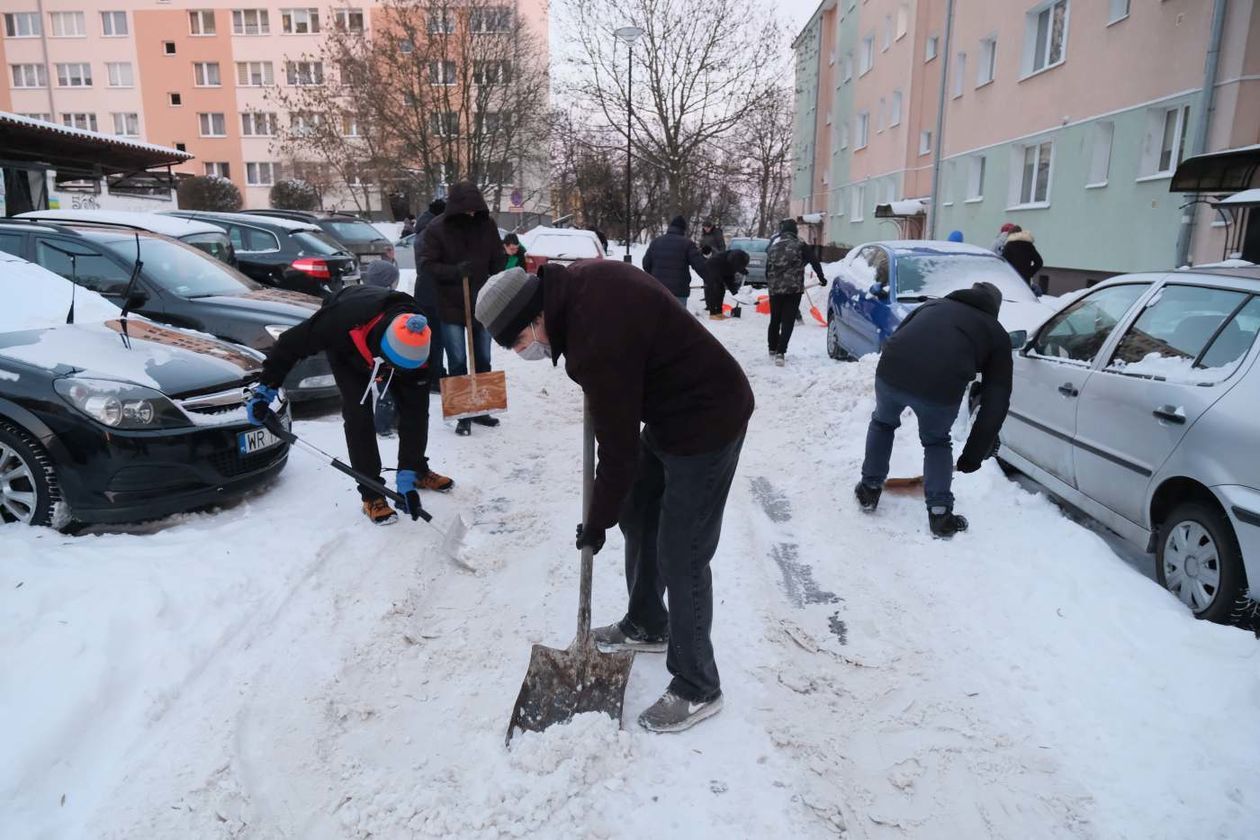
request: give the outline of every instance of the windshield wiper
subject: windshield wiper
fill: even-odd
[[[896,298],[898,302],[913,302],[920,303],[940,298],[928,295],[900,295]]]

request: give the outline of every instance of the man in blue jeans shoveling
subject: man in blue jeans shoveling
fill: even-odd
[[[968,528],[967,518],[953,512],[952,473],[954,468],[950,430],[970,384],[980,373],[979,409],[956,469],[973,473],[998,447],[998,434],[1008,411],[1012,382],[1012,350],[1009,336],[997,318],[1003,298],[998,287],[982,282],[920,305],[904,320],[883,349],[877,369],[875,386],[876,406],[869,425],[861,480],[854,490],[861,508],[869,513],[875,511],[888,473],[895,432],[906,407],[913,410],[918,420],[920,440],[924,448],[924,492],[929,515],[929,527],[934,537],[948,538]]]

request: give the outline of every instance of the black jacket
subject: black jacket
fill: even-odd
[[[543,267],[542,278],[545,320],[555,364],[563,356],[567,375],[581,386],[588,399],[598,445],[598,465],[589,522],[604,529],[616,524],[621,505],[635,478],[640,448],[640,424],[644,424],[658,446],[667,453],[684,456],[715,452],[738,438],[745,428],[754,408],[753,392],[738,362],[706,328],[644,272],[624,262],[613,260],[581,260],[568,267]]]
[[[979,411],[960,459],[978,463],[990,454],[1007,413],[1012,385],[1012,350],[1008,334],[997,319],[1001,301],[978,289],[972,288],[949,293],[944,299],[928,301],[917,308],[906,318],[885,345],[877,367],[877,376],[894,387],[930,402],[945,405],[958,405],[977,374],[983,376]]]
[[[464,293],[459,264],[467,263],[473,309],[480,290],[490,276],[504,269],[506,257],[496,224],[490,217],[485,199],[474,184],[461,182],[452,186],[448,195],[445,212],[432,220],[417,237],[419,244],[417,271],[436,282],[437,308],[442,322],[460,324],[465,323]]]
[[[699,242],[699,247],[702,249],[707,246],[715,253],[726,251],[726,242],[723,230],[718,226],[714,226],[707,231],[702,231]]]
[[[649,246],[642,260],[643,270],[652,275],[677,297],[689,297],[691,280],[689,268],[694,269],[701,278],[706,277],[706,263],[697,246],[685,233],[685,228],[671,225],[665,234],[654,239]]]
[[[429,273],[420,269],[422,248],[424,239],[424,232],[430,222],[438,216],[431,211],[427,210],[417,218],[415,228],[415,237],[413,241],[414,263],[417,268],[417,274],[414,293],[417,300],[421,305],[433,311],[437,309],[437,290],[436,283]]]
[[[742,282],[736,276],[740,274],[747,275],[747,269],[750,259],[748,254],[740,248],[721,252],[709,258],[707,267],[709,279],[719,283],[733,294],[737,292]]]
[[[361,285],[354,285],[343,288],[326,301],[313,316],[283,332],[264,361],[260,382],[277,389],[299,360],[325,351],[332,368],[345,367],[370,372],[372,366],[362,357],[350,336],[350,331],[385,313],[379,325],[368,334],[367,343],[370,354],[379,355],[380,339],[389,321],[398,314],[420,312],[419,306],[411,295],[386,288]],[[395,378],[418,381],[428,379],[428,365],[414,370],[395,370]]]
[[[1031,236],[1025,232],[1021,231],[1010,234],[1004,246],[1001,254],[1012,266],[1026,282],[1030,283],[1044,265],[1042,258],[1034,244]]]

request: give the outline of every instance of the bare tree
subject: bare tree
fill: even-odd
[[[751,228],[757,236],[763,237],[771,233],[775,221],[787,213],[791,177],[792,143],[793,130],[790,89],[780,88],[749,116],[747,123],[748,131],[743,135],[744,163],[744,179],[750,188],[755,202]]]

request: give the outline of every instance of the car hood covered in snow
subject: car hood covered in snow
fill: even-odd
[[[258,289],[239,295],[218,295],[195,298],[199,306],[216,308],[226,315],[235,317],[252,316],[259,322],[294,324],[309,318],[320,306],[319,299],[300,293],[274,289]]]

